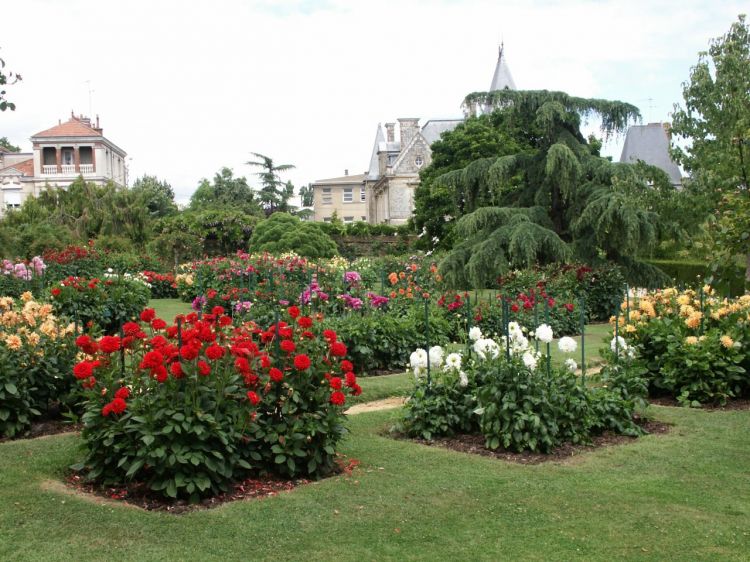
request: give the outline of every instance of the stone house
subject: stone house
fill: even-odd
[[[419,171],[431,163],[431,146],[445,132],[452,130],[466,118],[430,119],[420,126],[420,118],[404,117],[385,124],[385,131],[382,125],[378,125],[367,171],[363,175],[349,176],[316,181],[312,184],[314,193],[314,221],[329,220],[334,212],[345,222],[361,220],[374,224],[385,223],[396,225],[405,224],[413,214],[415,190],[419,184]],[[501,46],[489,91],[504,89],[516,89]],[[360,189],[361,198],[357,200],[357,207],[353,206],[349,193]],[[466,113],[476,113],[476,109],[468,109]]]

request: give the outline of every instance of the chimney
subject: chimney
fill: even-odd
[[[345,174],[343,175],[347,176],[349,175],[348,170],[349,169],[345,169]]]
[[[389,142],[395,142],[395,132],[394,134],[395,123],[387,123],[385,124],[386,130],[386,141]]]
[[[103,130],[100,126],[99,117],[100,116],[96,115],[96,126],[92,128],[100,134],[103,134]]]
[[[419,128],[418,124],[419,120],[418,118],[400,118],[398,119],[400,130],[401,151],[403,151],[415,136]]]

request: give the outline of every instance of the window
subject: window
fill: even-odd
[[[332,218],[330,217],[326,217],[322,220],[327,223],[331,223],[332,222]]]
[[[366,216],[361,216],[361,221],[366,221]]]
[[[352,216],[345,216],[343,219],[344,224],[352,224],[354,221],[354,217]]]
[[[3,193],[4,201],[6,208],[19,208],[21,205],[21,190],[14,190],[12,191],[6,191]]]
[[[362,186],[360,188],[360,200],[361,202],[365,202],[366,200],[366,193],[365,188],[366,187]]]
[[[421,168],[422,167],[424,163],[423,159],[421,155],[417,155],[415,159],[415,164],[417,168]]]
[[[350,188],[344,188],[343,193],[343,202],[346,203],[352,203],[353,201],[353,188],[349,187]]]
[[[331,189],[332,188],[328,187],[327,188],[323,188],[322,193],[322,202],[324,205],[328,205],[332,204],[332,194]]]

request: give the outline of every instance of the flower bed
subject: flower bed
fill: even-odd
[[[512,321],[507,328],[508,336],[497,341],[484,336],[478,328],[472,329],[473,355],[470,360],[454,352],[446,356],[442,348],[436,346],[427,351],[419,349],[413,353],[410,361],[416,378],[415,391],[407,402],[403,419],[394,429],[407,435],[426,439],[470,433],[483,435],[486,447],[493,450],[500,448],[515,451],[549,452],[564,443],[588,443],[593,436],[608,431],[628,435],[640,435],[642,431],[633,419],[638,399],[622,389],[617,379],[607,379],[602,386],[589,388],[578,379],[574,372],[577,366],[570,358],[562,369],[551,369],[549,361],[549,346],[554,331],[546,323],[536,328],[535,335],[547,350],[545,357],[533,347],[520,325]],[[564,337],[557,342],[562,352],[571,353],[575,351],[575,340]]]
[[[72,400],[69,395],[72,384],[69,374],[74,361],[76,350],[73,344],[73,326],[66,323],[62,324],[52,313],[52,305],[37,303],[30,293],[24,293],[19,300],[8,297],[0,297],[0,436],[14,437],[25,434],[30,428],[32,421],[46,415],[53,403],[63,402],[72,406]]]
[[[747,347],[750,340],[750,294],[732,300],[715,297],[712,287],[706,286],[696,291],[692,289],[681,291],[671,288],[649,293],[632,302],[623,302],[621,307],[623,315],[618,317],[620,335],[637,351],[636,365],[647,378],[650,395],[655,396],[672,396],[684,405],[725,404],[727,400],[750,396],[750,352]]]
[[[236,327],[223,308],[217,307],[199,319],[197,313],[186,316],[183,324],[168,326],[148,309],[141,314],[141,323],[126,323],[123,338],[108,335],[97,340],[81,335],[76,343],[88,357],[76,365],[73,375],[80,380],[86,397],[83,438],[87,458],[75,468],[85,470],[86,478],[108,484],[120,484],[131,479],[145,483],[152,490],[170,498],[185,497],[193,500],[227,491],[231,483],[251,471],[266,472],[286,477],[321,477],[333,470],[336,446],[345,433],[343,412],[347,394],[361,393],[351,362],[346,359],[347,349],[332,330],[323,330],[320,323],[291,306],[286,312],[285,320],[264,329],[251,321]]]

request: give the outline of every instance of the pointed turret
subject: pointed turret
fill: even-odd
[[[489,91],[493,91],[506,89],[513,90],[517,89],[504,56],[504,46],[502,42],[499,48],[499,54],[491,85]]]
[[[378,124],[377,131],[367,175],[367,180],[375,181],[380,178],[379,155],[381,147],[386,141],[381,124]]]

